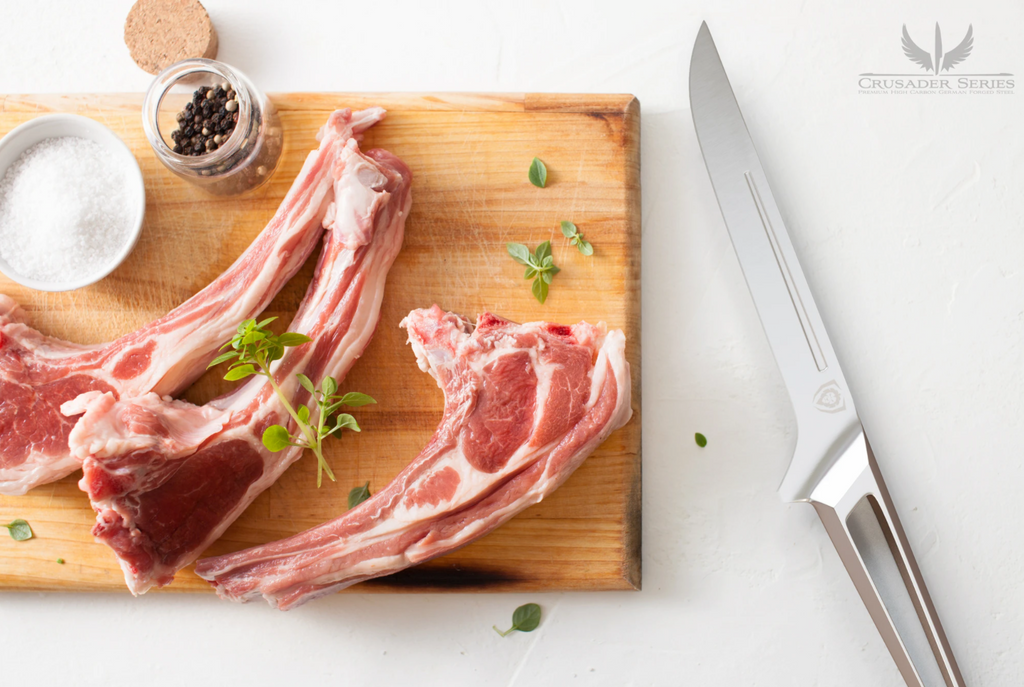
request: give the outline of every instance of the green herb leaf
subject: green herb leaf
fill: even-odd
[[[369,480],[364,485],[351,489],[348,495],[348,509],[350,510],[366,500],[371,496],[369,488]]]
[[[498,634],[504,637],[514,631],[529,632],[534,630],[539,626],[541,618],[541,607],[535,603],[528,603],[516,608],[513,614],[512,621],[512,627],[502,633],[495,625],[493,628]]]
[[[699,433],[695,433],[695,440],[696,444],[700,447],[706,447],[707,443],[706,437],[702,434],[698,432]]]
[[[540,244],[539,244],[535,252],[536,258],[543,265],[552,263],[547,259],[551,258],[553,261],[550,241],[546,241]]]
[[[532,292],[535,297],[541,304],[545,303],[548,294],[549,288],[548,284],[543,279],[539,278],[533,281],[532,288]]]
[[[357,392],[348,392],[340,400],[341,403],[350,407],[359,407],[371,404],[377,404],[376,400],[368,395]]]
[[[15,519],[10,523],[2,526],[7,528],[12,539],[16,541],[24,541],[33,538],[34,535],[28,522],[23,519]]]
[[[538,158],[534,157],[531,163],[528,174],[529,181],[536,187],[543,188],[546,186],[547,178],[547,169],[545,164]]]
[[[236,381],[256,374],[255,367],[251,364],[244,364],[231,369],[225,374],[224,379],[228,381]]]
[[[335,425],[335,430],[346,428],[356,432],[361,432],[361,429],[353,416],[346,413],[341,413],[336,416]]]
[[[518,263],[525,266],[529,266],[531,254],[529,250],[525,245],[514,243],[508,243],[507,248],[509,255]]]
[[[297,413],[300,423],[308,423],[309,418],[310,414],[310,410],[307,405],[302,405],[297,409]]]
[[[290,332],[286,332],[277,337],[277,342],[280,346],[287,347],[295,347],[312,341],[311,338],[303,334]]]
[[[333,396],[337,390],[337,381],[333,377],[327,376],[321,381],[321,388],[324,396]]]
[[[565,237],[570,239],[571,244],[576,246],[581,254],[588,256],[593,255],[593,246],[588,242],[584,238],[579,232],[575,224],[569,221],[561,221],[561,232]]]
[[[301,373],[297,373],[296,376],[301,386],[307,391],[311,394],[315,394],[315,387],[310,379],[305,375]]]
[[[234,350],[228,352],[216,357],[208,364],[207,369],[214,367],[226,361],[234,359],[238,357],[238,352]]]
[[[62,558],[57,558],[56,561],[59,564],[64,565],[65,563],[64,559]]]
[[[280,451],[291,445],[291,438],[286,428],[280,425],[272,425],[265,430],[262,437],[262,444],[270,451],[275,453]]]

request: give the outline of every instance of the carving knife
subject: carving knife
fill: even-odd
[[[694,44],[689,75],[690,103],[697,137],[730,236],[797,418],[797,445],[778,492],[784,500],[813,505],[906,684],[911,687],[964,687],[964,682],[859,419],[854,402],[762,168],[709,29],[704,22]]]

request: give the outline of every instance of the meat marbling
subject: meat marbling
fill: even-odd
[[[0,494],[17,495],[70,474],[81,465],[68,451],[68,436],[77,419],[61,415],[60,405],[88,391],[106,392],[118,398],[131,398],[151,391],[161,395],[175,395],[195,381],[219,347],[233,332],[239,321],[257,315],[296,272],[315,248],[333,191],[337,161],[349,140],[358,141],[362,133],[385,116],[381,108],[355,112],[346,109],[333,113],[321,132],[319,149],[311,152],[275,216],[250,246],[220,277],[167,315],[106,345],[78,345],[43,335],[26,324],[23,311],[12,299],[0,294]]]
[[[264,428],[277,423],[296,429],[265,377],[253,377],[231,393],[200,407],[151,393],[127,400],[99,390],[82,396],[64,408],[68,412],[85,412],[69,436],[71,449],[84,465],[80,487],[87,492],[98,517],[93,535],[114,550],[133,594],[169,583],[176,572],[193,561],[303,452],[294,446],[273,454],[260,443]],[[401,247],[411,200],[411,172],[395,155],[376,150],[363,154],[351,140],[339,157],[333,203],[326,213],[327,236],[313,279],[289,330],[306,334],[314,341],[288,350],[271,368],[277,383],[293,404],[309,402],[309,393],[300,386],[295,375],[301,371],[317,383],[329,374],[340,381],[368,344],[378,321],[386,276]]]
[[[631,416],[629,367],[624,356],[625,339],[621,331],[606,331],[604,324],[564,326],[538,322],[518,325],[487,313],[479,318],[475,329],[464,319],[435,307],[412,312],[404,322],[421,368],[436,379],[446,398],[441,425],[422,452],[388,486],[339,518],[283,540],[198,562],[196,570],[224,598],[243,602],[262,595],[273,606],[286,610],[356,583],[395,572],[452,551],[484,535],[555,490],[611,432],[625,424]]]

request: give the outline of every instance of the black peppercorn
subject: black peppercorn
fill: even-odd
[[[174,143],[173,150],[176,154],[189,155],[203,155],[216,150],[222,146],[232,134],[238,119],[238,111],[239,103],[234,90],[223,86],[211,87],[202,85],[193,94],[192,98],[176,117],[179,126],[171,134],[171,138]]]

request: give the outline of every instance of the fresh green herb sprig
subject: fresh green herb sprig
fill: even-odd
[[[234,381],[257,375],[267,378],[286,411],[296,423],[299,431],[293,436],[283,425],[272,425],[263,432],[262,443],[269,451],[278,452],[289,446],[312,449],[318,461],[317,486],[321,486],[324,472],[334,482],[335,478],[323,455],[322,444],[325,438],[346,428],[357,432],[361,431],[355,419],[347,413],[339,413],[332,421],[330,417],[343,406],[357,407],[377,402],[371,396],[355,392],[338,395],[336,380],[329,376],[323,379],[318,390],[306,375],[300,373],[296,375],[301,386],[310,393],[318,410],[316,424],[310,424],[311,408],[306,405],[293,406],[280,387],[270,370],[270,365],[282,357],[285,348],[299,346],[312,340],[306,335],[289,332],[276,336],[267,326],[277,318],[269,318],[259,322],[248,318],[238,326],[236,336],[221,349],[231,349],[213,360],[208,367],[231,361],[225,380]]]
[[[539,245],[533,253],[524,245],[515,243],[507,243],[507,251],[516,262],[526,267],[524,279],[533,279],[532,292],[535,297],[542,305],[545,301],[553,278],[560,270],[553,262],[550,241],[545,241]]]
[[[515,609],[512,619],[512,627],[503,632],[495,626],[491,626],[500,636],[504,637],[514,631],[530,632],[536,629],[539,625],[541,618],[541,607],[535,603],[528,603]]]
[[[578,229],[574,223],[570,221],[561,221],[561,229],[562,233],[565,237],[570,239],[571,244],[576,246],[581,254],[588,256],[592,255],[594,250],[592,244],[585,240],[582,234],[579,233]]]
[[[350,490],[348,496],[348,509],[351,510],[368,499],[371,495],[369,488],[369,480],[364,485],[358,486]]]
[[[543,161],[534,156],[529,169],[528,174],[529,181],[535,186],[539,188],[546,188],[547,176],[547,168]]]
[[[23,519],[16,519],[8,524],[0,524],[0,526],[7,528],[9,533],[10,537],[16,541],[24,541],[33,538],[34,534],[28,522]]]

